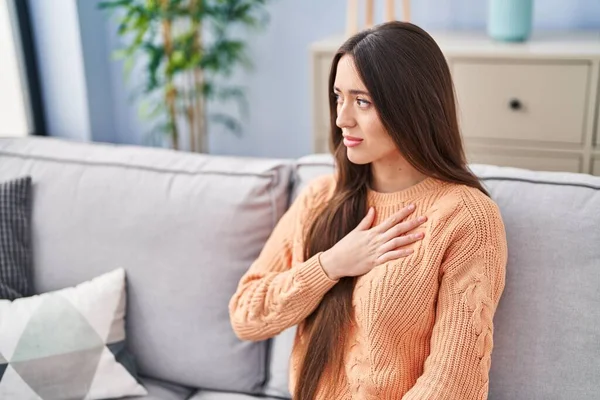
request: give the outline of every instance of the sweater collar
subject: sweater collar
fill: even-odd
[[[388,193],[378,192],[370,188],[369,188],[367,193],[368,203],[371,206],[380,206],[397,205],[416,198],[431,192],[437,190],[447,183],[433,177],[428,177],[416,184],[400,191],[392,192]]]

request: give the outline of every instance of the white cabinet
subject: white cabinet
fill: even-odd
[[[580,172],[582,163],[581,157],[576,154],[551,153],[541,154],[538,152],[530,152],[521,150],[491,149],[490,148],[479,150],[467,149],[467,158],[469,163],[484,164],[501,165],[527,169],[549,171]]]
[[[499,43],[491,40],[481,32],[459,33],[455,32],[432,33],[446,57],[453,77],[456,93],[458,116],[469,162],[509,166],[538,170],[580,172],[600,174],[600,102],[598,90],[600,70],[600,32],[539,34],[526,43]],[[312,109],[313,113],[313,140],[315,152],[326,152],[329,134],[328,79],[331,59],[344,38],[338,37],[317,42],[311,45],[313,85]]]
[[[593,166],[593,170],[592,174],[600,176],[600,155],[599,155],[594,159]]]

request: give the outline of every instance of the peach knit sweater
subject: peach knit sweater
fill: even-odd
[[[413,186],[397,193],[368,192],[368,201],[376,210],[376,224],[411,202],[418,207],[410,218],[426,214],[428,221],[418,229],[425,232],[425,239],[412,245],[416,252],[408,257],[384,264],[357,278],[353,298],[354,322],[349,327],[343,378],[334,380],[324,375],[316,399],[391,400],[456,400],[487,399],[493,340],[493,316],[504,288],[507,253],[505,230],[499,210],[494,202],[476,189],[428,178]],[[273,337],[287,328],[299,324],[290,362],[290,389],[293,393],[305,338],[302,333],[302,322],[316,307],[324,296],[336,283],[324,273],[318,255],[303,261],[303,231],[321,206],[330,198],[335,184],[333,176],[324,176],[315,180],[303,191],[278,223],[260,255],[240,281],[237,291],[230,301],[231,323],[237,335],[244,340],[262,340]],[[325,398],[322,385],[327,385],[335,394]]]

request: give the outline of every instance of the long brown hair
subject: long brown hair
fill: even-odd
[[[337,166],[336,185],[332,198],[315,219],[305,235],[304,255],[306,259],[331,247],[356,227],[367,211],[367,189],[371,175],[370,165],[355,165],[348,161],[342,139],[342,130],[336,124],[337,109],[333,89],[338,63],[341,57],[347,54],[352,56],[358,72],[371,97],[383,124],[408,162],[421,173],[448,182],[467,185],[487,193],[477,178],[467,167],[457,119],[453,83],[444,55],[431,36],[413,24],[401,22],[389,22],[361,32],[348,39],[339,49],[333,58],[329,80],[329,96],[331,131],[330,146]],[[352,297],[355,278],[344,277],[324,296],[319,306],[305,320],[302,328],[306,338],[305,350],[295,389],[294,400],[313,400],[323,376],[327,371],[334,380],[342,373],[347,328],[352,318]]]

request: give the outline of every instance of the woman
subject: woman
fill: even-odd
[[[258,258],[244,277],[230,303],[231,324],[240,339],[265,340],[292,326],[299,325],[291,359],[290,388],[294,400],[333,399],[396,399],[413,400],[436,399],[486,399],[493,341],[493,316],[504,288],[507,251],[505,231],[499,210],[476,178],[467,168],[459,131],[450,72],[440,49],[427,33],[410,23],[390,22],[359,33],[343,44],[333,59],[330,80],[331,144],[337,167],[335,175],[318,178],[306,188],[282,218]],[[425,224],[418,219],[408,215],[426,216]]]

